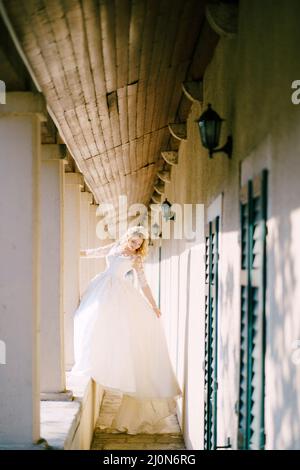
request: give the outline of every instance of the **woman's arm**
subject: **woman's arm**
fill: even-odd
[[[97,248],[80,250],[80,255],[81,257],[90,258],[98,258],[106,256],[114,245],[115,245],[116,242],[115,242],[102,246],[101,246]]]
[[[133,266],[136,271],[138,280],[142,291],[154,310],[158,318],[161,314],[160,310],[157,306],[151,290],[146,278],[144,270],[143,262],[142,257],[139,255],[134,259]]]

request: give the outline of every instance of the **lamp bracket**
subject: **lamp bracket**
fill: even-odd
[[[217,149],[209,149],[209,154],[210,158],[212,158],[214,153],[218,153],[221,152],[226,153],[229,159],[231,159],[232,155],[233,144],[233,140],[231,135],[229,135],[225,144],[221,148]]]

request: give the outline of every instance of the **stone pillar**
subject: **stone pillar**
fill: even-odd
[[[62,153],[62,146],[54,144],[42,145],[41,180],[41,265],[42,269],[41,276],[41,393],[41,399],[66,399],[65,388],[64,338],[63,291],[63,243],[64,177],[64,168],[66,161]]]
[[[74,349],[73,336],[74,332],[73,323],[73,316],[75,311],[79,304],[80,298],[80,194],[83,187],[83,176],[79,173],[74,173],[70,172],[65,174],[65,192],[64,196],[65,200],[64,213],[64,318],[65,360],[66,370],[70,370],[74,363]]]
[[[96,211],[98,206],[95,204],[91,204],[89,207],[89,232],[88,236],[89,240],[89,247],[92,248],[96,248],[100,245],[98,243],[97,245],[96,228]],[[92,259],[92,257],[89,261],[89,276],[91,280],[97,273],[97,259]]]
[[[98,215],[97,214],[98,205],[96,205],[95,227],[95,247],[97,247],[105,245],[109,243],[112,243],[113,241],[112,239],[110,240],[99,238],[98,234],[97,233],[97,224],[101,221],[102,217]],[[95,266],[96,264],[96,273],[98,273],[104,271],[107,266],[106,259],[105,257],[100,257],[102,258],[98,258],[94,261],[96,261]]]
[[[89,209],[89,248],[97,248],[104,245],[108,243],[112,243],[112,240],[109,241],[105,240],[101,240],[97,235],[97,224],[100,218],[97,214],[98,204],[91,204]],[[91,279],[100,272],[104,271],[106,267],[106,261],[105,257],[98,257],[100,258],[89,259],[89,278]]]
[[[93,195],[90,193],[85,191],[80,193],[80,243],[81,249],[85,249],[89,248],[89,236],[90,212],[89,208],[92,203],[93,199]],[[81,298],[88,284],[90,279],[89,272],[89,264],[92,259],[82,257],[80,260],[80,296]]]
[[[36,442],[40,437],[40,402],[39,357],[40,305],[40,150],[41,120],[45,119],[45,103],[42,95],[38,93],[22,92],[6,94],[6,105],[0,105],[0,211],[1,217],[0,240],[1,258],[0,281],[0,336],[6,347],[6,364],[0,364],[0,443],[15,446],[22,445],[26,446]]]

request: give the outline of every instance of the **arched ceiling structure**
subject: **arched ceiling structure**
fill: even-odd
[[[217,36],[210,27],[205,17],[206,1],[197,0],[4,0],[3,4],[9,21],[47,103],[59,132],[84,176],[98,203],[103,202],[117,204],[119,195],[127,195],[128,204],[141,203],[148,205],[154,190],[158,172],[166,169],[166,163],[160,153],[176,148],[176,139],[171,136],[168,124],[181,121],[190,104],[183,93],[182,86],[183,81],[201,80],[217,41]]]

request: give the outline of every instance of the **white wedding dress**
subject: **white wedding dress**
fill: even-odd
[[[120,391],[123,395],[120,406],[111,423],[102,425],[121,432],[132,434],[143,432],[150,433],[163,432],[166,417],[176,413],[176,400],[182,393],[171,363],[161,317],[157,317],[150,304],[144,296],[125,275],[134,268],[140,288],[147,284],[141,256],[122,254],[119,241],[96,249],[85,250],[88,257],[99,257],[106,256],[108,266],[105,271],[98,274],[90,282],[74,315],[74,343],[75,363],[72,369],[72,374],[89,375],[106,390]]]

